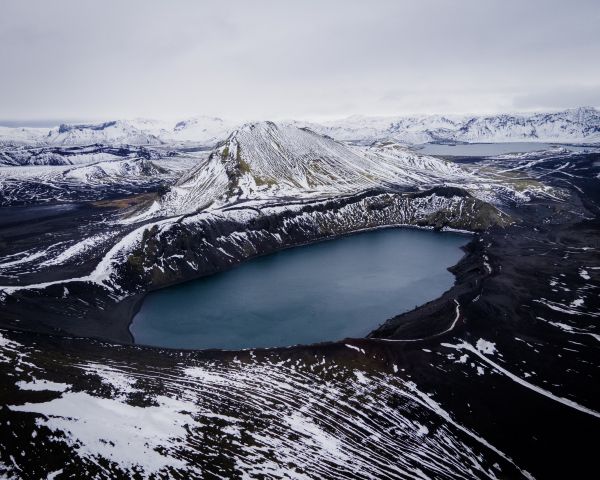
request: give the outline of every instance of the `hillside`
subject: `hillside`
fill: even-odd
[[[272,122],[249,123],[232,133],[225,143],[214,149],[209,158],[184,175],[161,200],[161,211],[167,215],[190,213],[215,203],[219,205],[239,200],[261,199],[314,198],[354,193],[369,189],[388,186],[397,187],[438,184],[464,177],[466,172],[457,166],[439,159],[417,155],[396,144],[378,144],[363,148],[348,146],[309,130],[287,125],[279,125]]]

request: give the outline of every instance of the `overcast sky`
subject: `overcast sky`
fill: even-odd
[[[296,118],[322,119],[357,114],[466,113],[554,109],[585,105],[600,106],[600,0],[330,0],[150,1],[17,0],[0,2],[0,119],[99,119],[142,117],[174,119],[198,114],[220,116],[236,120]]]

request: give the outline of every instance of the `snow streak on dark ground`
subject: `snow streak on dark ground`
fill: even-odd
[[[0,332],[0,474],[10,478],[161,478],[593,478],[596,467],[596,439],[600,431],[600,393],[597,382],[600,365],[600,237],[600,158],[596,155],[536,155],[490,160],[464,160],[487,169],[495,161],[504,177],[523,174],[569,193],[537,199],[510,212],[523,220],[512,227],[485,232],[477,237],[482,262],[473,266],[477,278],[455,293],[442,327],[417,341],[404,341],[401,334],[387,340],[350,340],[334,344],[269,351],[219,352],[182,352],[106,344],[95,341],[4,330]]]
[[[9,475],[42,475],[50,472],[108,478],[138,474],[142,477],[167,474],[179,478],[498,478],[504,475],[528,477],[506,454],[458,422],[429,395],[420,390],[407,373],[393,363],[382,370],[382,359],[373,358],[360,347],[341,344],[338,362],[316,351],[286,359],[286,354],[242,352],[227,359],[207,360],[190,353],[183,354],[137,350],[138,362],[96,358],[114,349],[119,357],[124,348],[94,345],[92,355],[84,355],[73,362],[70,352],[81,340],[64,341],[64,349],[53,348],[45,337],[41,343],[23,344],[20,335],[3,333],[1,343],[3,391],[12,393],[13,403],[3,407],[0,421],[12,440],[2,444],[3,472]],[[152,357],[152,365],[143,364]]]

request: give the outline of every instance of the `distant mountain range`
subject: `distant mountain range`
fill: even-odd
[[[16,146],[74,146],[98,144],[107,145],[114,145],[155,146],[163,144],[180,143],[188,143],[211,146],[224,139],[239,125],[213,117],[195,117],[184,121],[170,122],[148,119],[118,120],[94,124],[62,124],[53,128],[9,127],[0,127],[0,144]]]
[[[279,122],[283,125],[292,125],[309,129],[340,141],[348,141],[366,144],[383,140],[414,144],[436,142],[449,143],[466,142],[470,143],[487,142],[544,142],[567,143],[600,143],[600,111],[592,107],[583,107],[550,113],[518,114],[504,114],[484,116],[451,116],[435,115],[380,117],[354,116],[339,120],[318,123],[294,121]],[[144,119],[128,120],[118,120],[95,124],[63,124],[54,128],[0,127],[0,144],[19,146],[66,146],[100,144],[107,145],[135,145],[190,144],[211,147],[226,139],[240,124],[213,117],[196,117],[182,121],[170,122]]]
[[[550,113],[520,114],[504,114],[484,116],[444,116],[440,115],[383,117],[352,116],[342,120],[319,123],[296,123],[341,141],[371,142],[377,140],[390,139],[404,143],[417,144],[436,142],[464,142],[468,143],[523,142],[594,143],[600,142],[600,111],[590,106]]]

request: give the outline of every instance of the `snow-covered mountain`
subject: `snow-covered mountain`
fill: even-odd
[[[49,133],[49,128],[19,127],[12,127],[0,126],[0,145],[9,146],[44,146],[47,142],[47,137]]]
[[[93,201],[148,192],[155,192],[163,185],[172,185],[184,173],[206,156],[205,151],[197,155],[166,157],[157,160],[137,155],[114,156],[102,154],[94,156],[95,161],[69,164],[43,165],[28,164],[20,165],[8,165],[0,167],[0,206],[20,205],[80,201]]]
[[[50,129],[21,127],[17,128],[5,127],[0,127],[0,145],[17,146],[76,146],[97,144],[114,145],[153,146],[164,144],[185,143],[210,147],[225,139],[237,125],[215,117],[195,117],[181,121],[170,122],[148,119],[118,120],[100,123],[80,124],[64,124]]]
[[[49,129],[45,128],[35,128],[21,127],[17,128],[5,127],[0,127],[0,144],[7,146],[74,146],[100,144],[109,145],[157,145],[163,142],[149,130],[142,128],[135,122],[123,120],[116,120],[107,122],[91,124],[63,124]]]
[[[369,147],[349,146],[309,130],[271,122],[248,123],[232,133],[227,140],[213,151],[209,158],[183,176],[153,209],[167,215],[190,213],[214,204],[243,200],[309,198],[354,193],[371,188],[390,186],[427,185],[463,177],[466,173],[456,165],[434,158],[417,155],[396,144],[375,144]]]
[[[319,123],[294,121],[284,122],[290,125],[307,128],[340,141],[350,141],[368,144],[380,140],[391,140],[404,143],[417,144],[432,142],[535,142],[600,143],[600,111],[590,106],[552,113],[518,114],[505,114],[485,116],[445,116],[441,115],[380,117],[354,116],[344,119]],[[215,117],[199,116],[183,120],[170,122],[148,119],[119,120],[93,124],[64,124],[50,129],[0,127],[0,144],[15,146],[65,146],[98,144],[111,145],[133,145],[192,144],[196,146],[211,147],[226,139],[231,132],[238,128],[240,124]]]
[[[115,146],[96,144],[85,146],[79,146],[57,147],[53,146],[31,147],[21,145],[17,146],[0,145],[0,166],[51,165],[78,165],[89,164],[101,161],[107,161],[138,157],[150,159],[154,159],[170,155],[170,152],[159,151],[142,146]]]
[[[96,163],[89,165],[78,166],[68,170],[63,173],[63,178],[71,180],[78,180],[85,183],[104,182],[112,181],[116,182],[139,177],[157,177],[164,171],[162,169],[149,160],[137,158],[117,161],[105,161]]]
[[[207,145],[213,145],[223,140],[239,125],[216,117],[194,117],[189,119],[180,121],[175,124],[170,131],[160,136],[164,140],[169,140],[179,142],[195,142]]]
[[[519,114],[505,114],[485,116],[442,116],[438,115],[418,116],[376,117],[354,116],[345,119],[320,123],[292,122],[299,126],[307,126],[313,130],[341,141],[371,142],[376,140],[391,139],[401,142],[415,144],[433,142],[551,142],[574,143],[600,143],[600,111],[590,106],[551,113]]]
[[[224,140],[233,130],[239,126],[237,123],[230,122],[217,117],[201,116],[196,116],[186,119],[172,122],[149,119],[136,119],[127,121],[122,123],[146,135],[154,137],[163,143],[175,143],[190,144],[206,146],[213,146],[217,143]]]
[[[158,137],[138,128],[129,122],[125,121],[112,121],[99,124],[72,125],[62,124],[56,129],[52,129],[48,134],[47,143],[54,145],[86,145],[99,143],[104,144],[156,145],[162,143]]]

